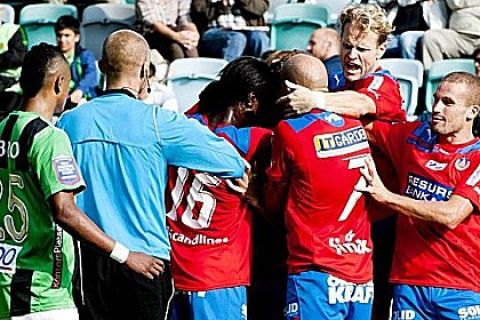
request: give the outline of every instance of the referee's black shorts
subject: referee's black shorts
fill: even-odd
[[[88,245],[81,244],[81,277],[83,298],[78,307],[81,320],[130,319],[153,320],[166,319],[169,301],[172,295],[172,282],[169,261],[164,261],[165,269],[161,275],[152,280],[146,278],[142,275],[130,270],[124,265],[117,262]]]

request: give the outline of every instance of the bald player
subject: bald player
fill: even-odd
[[[328,87],[329,91],[336,91],[342,89],[346,83],[340,58],[341,38],[337,31],[331,28],[319,28],[313,32],[309,40],[306,50],[308,52],[323,62],[327,70],[328,76]]]
[[[366,183],[359,170],[365,163],[365,158],[371,156],[365,132],[360,121],[321,110],[315,110],[295,118],[281,121],[274,130],[274,134],[271,166],[267,171],[268,180],[264,189],[266,209],[272,213],[284,212],[287,231],[288,269],[286,319],[316,320],[321,319],[370,319],[373,296],[372,271],[372,244],[370,236],[370,223],[366,210],[365,197],[353,189],[357,185]],[[322,62],[306,54],[298,54],[285,61],[280,72],[282,79],[308,88],[313,91],[325,91],[327,83],[327,72]]]
[[[100,66],[107,78],[107,89],[104,94],[73,110],[65,113],[59,120],[59,126],[65,130],[71,138],[75,155],[89,187],[78,199],[78,205],[89,212],[89,216],[109,235],[120,241],[128,248],[118,247],[116,252],[120,262],[111,261],[88,246],[82,246],[82,259],[86,310],[84,319],[164,319],[172,290],[169,265],[170,255],[170,246],[166,227],[165,192],[168,165],[209,172],[223,178],[242,177],[246,169],[243,160],[233,147],[223,139],[218,137],[196,121],[159,107],[146,104],[139,100],[139,96],[149,89],[148,74],[150,60],[149,47],[143,37],[132,31],[123,30],[111,34],[105,41]],[[162,260],[164,271],[152,280],[147,280],[125,269],[121,261],[128,256],[128,249],[147,253]]]

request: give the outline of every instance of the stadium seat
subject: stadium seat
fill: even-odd
[[[33,46],[41,42],[46,42],[56,46],[56,38],[54,30],[54,25],[59,17],[65,15],[70,15],[78,18],[78,13],[77,8],[73,5],[40,4],[33,4],[25,6],[20,12],[19,22],[24,29],[27,39],[27,48],[29,49]]]
[[[420,61],[407,59],[395,58],[389,58],[385,59],[381,59],[380,64],[382,68],[389,71],[393,76],[399,80],[403,99],[403,107],[406,111],[409,117],[413,116],[415,113],[418,101],[418,90],[423,84],[424,67]]]
[[[175,93],[178,102],[179,112],[184,112],[194,105],[198,100],[198,96],[203,89],[212,81],[218,78],[218,73],[229,63],[223,59],[198,57],[200,58],[187,58],[174,60],[170,65],[167,77],[167,86],[171,87]]]
[[[432,65],[427,75],[425,89],[426,93],[425,100],[426,111],[430,112],[432,111],[433,99],[433,95],[441,80],[444,76],[452,72],[457,71],[464,71],[470,73],[475,74],[474,62],[473,59],[448,59],[446,60],[435,61]]]
[[[2,22],[3,23],[14,23],[15,17],[15,12],[13,7],[7,4],[0,4],[0,19]]]
[[[386,70],[390,71],[391,74],[395,76],[400,75],[404,75],[416,78],[420,88],[423,84],[424,70],[424,66],[420,61],[411,59],[393,58],[386,58],[379,61],[382,68]]]
[[[274,11],[271,29],[271,48],[279,50],[288,49],[299,49],[303,50],[307,46],[311,33],[318,28],[327,26],[329,15],[329,9],[323,5],[298,3],[279,5]]]
[[[82,36],[81,43],[83,47],[93,52],[97,60],[101,58],[103,43],[106,37],[113,32],[122,29],[131,29],[135,21],[135,9],[134,5],[128,4],[119,4],[107,3],[105,4],[97,4],[86,7],[82,14],[81,33]]]
[[[400,84],[400,88],[402,96],[402,108],[406,111],[407,115],[407,119],[412,119],[415,114],[418,102],[418,96],[419,86],[417,78],[405,75],[400,75],[396,77]]]
[[[351,0],[334,0],[336,1],[328,0],[315,0],[314,3],[316,4],[323,5],[328,8],[330,12],[328,21],[328,25],[332,26],[336,25],[338,18],[344,7],[352,2]]]
[[[266,24],[270,25],[272,21],[273,17],[273,13],[276,8],[277,7],[284,4],[291,2],[290,0],[270,0],[269,2],[269,6],[268,10],[264,13],[264,17]]]

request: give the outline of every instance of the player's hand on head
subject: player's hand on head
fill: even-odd
[[[149,279],[153,279],[161,274],[164,270],[164,264],[162,260],[156,258],[146,254],[139,252],[133,252],[131,251],[128,256],[128,258],[125,263],[129,269],[141,274]]]
[[[303,113],[311,111],[312,109],[316,107],[316,100],[313,92],[309,89],[297,84],[291,82],[286,79],[285,84],[290,92],[288,95],[281,97],[276,101],[276,104],[285,109],[292,109],[299,113]]]

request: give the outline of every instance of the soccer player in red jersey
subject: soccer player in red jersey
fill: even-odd
[[[284,208],[287,232],[288,258],[288,273],[286,319],[370,319],[373,296],[372,271],[372,244],[370,236],[370,222],[367,214],[365,198],[353,188],[364,182],[359,170],[370,153],[365,131],[360,121],[325,111],[316,110],[295,118],[281,121],[274,130],[271,167],[267,171],[268,181],[265,187],[265,206],[272,214]],[[327,86],[327,73],[322,61],[308,55],[298,54],[283,62],[280,74],[283,79],[317,90],[325,90]]]
[[[478,237],[480,233],[480,140],[472,134],[473,123],[480,111],[480,80],[468,73],[457,72],[447,75],[441,82],[434,96],[434,102],[431,122],[404,123],[393,125],[374,122],[370,136],[371,140],[392,159],[398,174],[401,194],[392,193],[384,186],[371,164],[363,173],[369,183],[367,188],[357,188],[370,193],[374,199],[399,213],[397,224],[397,237],[391,279],[394,285],[393,319],[476,319],[480,317],[480,243]]]
[[[365,120],[396,121],[405,120],[406,115],[402,107],[402,99],[398,82],[388,71],[381,68],[378,62],[385,52],[387,37],[392,29],[383,9],[376,5],[370,4],[348,5],[340,15],[341,29],[341,58],[346,84],[344,91],[332,92],[314,92],[294,85],[295,91],[279,99],[278,103],[282,105],[286,104],[301,113],[316,107],[324,110]],[[388,279],[393,249],[395,215],[373,224],[372,236],[375,244],[374,258],[375,270],[375,286],[376,296],[374,304],[374,320],[389,319],[391,289],[388,285]],[[380,175],[392,190],[396,190],[396,186],[391,181],[396,181],[395,174],[390,162],[373,148],[373,156]],[[369,212],[375,221],[390,215],[392,210],[388,210],[373,201],[369,206]]]
[[[377,5],[371,4],[348,5],[343,11],[340,17],[342,28],[341,34],[342,38],[341,57],[343,69],[346,80],[346,86],[343,91],[333,92],[314,92],[300,86],[294,86],[294,92],[280,98],[277,103],[281,105],[288,105],[299,112],[306,112],[315,107],[324,110],[355,117],[369,117],[373,119],[389,121],[405,119],[405,114],[401,109],[401,99],[399,84],[388,71],[381,69],[379,61],[386,49],[387,36],[392,30],[392,26],[388,21],[384,10]]]
[[[176,291],[173,301],[173,319],[179,320],[238,319],[247,319],[246,288],[250,283],[251,255],[251,213],[247,202],[228,181],[214,177],[203,172],[171,167],[169,174],[171,197],[171,210],[167,213],[169,234],[172,247],[172,272]],[[266,145],[270,144],[271,130],[255,127],[250,127],[252,118],[261,104],[273,103],[275,82],[266,63],[251,57],[244,57],[233,61],[222,71],[220,80],[210,84],[201,94],[197,113],[190,116],[208,127],[214,132],[234,145],[246,161],[253,162]]]

